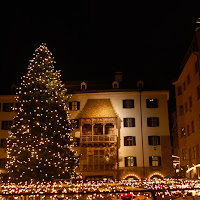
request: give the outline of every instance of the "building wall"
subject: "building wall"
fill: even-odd
[[[6,121],[13,121],[13,119],[16,114],[11,108],[10,106],[4,107],[5,105],[3,104],[8,103],[12,103],[14,107],[16,102],[15,97],[14,95],[0,95],[0,165],[1,171],[4,166],[5,162],[6,157],[7,159],[6,148],[6,139],[8,136],[9,127],[8,129],[4,126],[7,124],[2,124]]]
[[[198,95],[197,88],[200,84],[200,76],[196,69],[198,60],[199,52],[192,52],[184,66],[182,71],[178,79],[175,83],[176,97],[177,116],[178,130],[178,138],[179,148],[177,152],[180,157],[181,167],[186,171],[187,168],[193,165],[200,163],[200,154],[198,149],[200,145],[199,139],[200,129],[200,99],[198,99]],[[182,127],[186,128],[185,129],[185,137],[183,137],[181,131]],[[185,174],[188,176],[194,177],[193,171],[189,174]],[[180,106],[183,106],[183,112],[180,111]],[[180,87],[182,88],[182,94],[179,93]],[[190,97],[192,100],[192,104],[190,107]],[[188,75],[190,78],[190,83],[188,83]],[[187,152],[186,153],[186,157],[184,156],[183,151]],[[192,128],[192,122],[194,125],[194,131]],[[189,128],[189,133],[188,130],[188,126]]]
[[[172,164],[171,151],[169,131],[168,110],[168,91],[142,91],[141,93],[137,91],[132,91],[130,92],[113,92],[91,93],[77,93],[72,95],[70,101],[80,101],[80,110],[74,111],[69,111],[71,115],[71,119],[77,118],[83,108],[88,99],[110,99],[114,109],[118,115],[120,120],[120,126],[118,126],[119,148],[118,152],[119,158],[119,178],[123,178],[125,176],[129,174],[134,174],[140,177],[149,177],[152,173],[159,172],[165,176],[173,173]],[[149,156],[161,156],[162,160],[162,165],[158,167],[149,167]],[[137,157],[137,167],[125,167],[124,157],[128,156],[133,156]],[[153,146],[148,145],[148,136],[154,136],[156,135],[161,136],[161,145]],[[147,117],[159,117],[159,127],[147,127]],[[136,146],[124,146],[124,136],[136,136]],[[146,99],[153,99],[158,99],[158,108],[146,108]],[[134,99],[134,108],[123,108],[123,99]],[[135,118],[135,127],[124,127],[124,118]],[[78,130],[75,130],[75,136],[78,136]],[[142,142],[142,133],[143,135],[143,145]],[[143,153],[144,155],[144,162],[143,159]]]
[[[154,173],[161,173],[164,177],[172,173],[173,173],[172,167],[171,150],[169,136],[168,107],[167,108],[168,95],[168,91],[142,91],[141,93],[137,91],[124,91],[126,92],[118,91],[120,92],[81,93],[73,94],[70,101],[80,101],[80,110],[74,111],[69,111],[71,115],[71,119],[76,119],[83,109],[88,99],[110,99],[113,107],[118,116],[117,132],[119,144],[117,144],[118,150],[118,159],[119,163],[118,167],[118,178],[115,171],[110,172],[95,172],[93,173],[89,172],[85,173],[85,176],[90,175],[108,175],[121,179],[128,175],[133,174],[141,178],[144,177],[148,177]],[[3,111],[3,103],[13,103],[14,107],[16,102],[14,95],[2,95],[0,98],[1,107],[0,118],[1,121],[12,121],[16,114],[14,111],[6,112]],[[162,166],[153,167],[149,166],[149,156],[161,156]],[[137,167],[125,167],[125,157],[132,156],[137,157]],[[159,127],[147,127],[147,117],[159,117]],[[136,146],[124,146],[124,136],[136,136]],[[150,146],[148,143],[148,136],[153,136],[157,135],[160,136],[160,145],[154,146]],[[158,99],[158,108],[146,108],[146,99],[153,99]],[[134,99],[134,108],[123,108],[123,99]],[[135,127],[124,127],[124,118],[135,118]],[[1,122],[0,139],[6,139],[8,136],[8,130],[2,130],[2,124]],[[6,148],[0,148],[0,159],[6,159]],[[80,137],[80,129],[75,129],[73,133],[75,137]],[[76,146],[76,150],[81,154],[81,149]],[[143,135],[143,145],[142,142],[142,133]],[[144,155],[144,162],[143,159],[143,153]],[[91,147],[87,147],[88,150]],[[93,147],[94,150],[97,147]]]

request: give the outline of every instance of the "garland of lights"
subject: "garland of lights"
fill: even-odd
[[[169,178],[171,179],[160,179],[130,180],[132,181],[126,180],[116,181],[110,180],[109,182],[95,181],[86,181],[88,182],[78,181],[75,183],[65,181],[63,182],[42,182],[27,184],[28,183],[8,184],[1,184],[0,187],[2,194],[17,195],[22,197],[23,195],[35,196],[40,196],[51,195],[52,199],[55,199],[59,197],[68,198],[70,195],[77,199],[82,199],[83,195],[87,197],[87,199],[104,198],[111,197],[111,198],[116,196],[124,199],[132,197],[134,198],[138,197],[142,195],[146,198],[150,198],[152,195],[150,191],[154,192],[155,196],[158,196],[165,200],[166,195],[168,197],[172,197],[187,196],[190,192],[193,196],[200,195],[200,180],[193,180],[175,179]],[[140,191],[141,188],[144,191]]]

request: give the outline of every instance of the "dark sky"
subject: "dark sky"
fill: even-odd
[[[3,62],[1,62],[1,76],[0,95],[8,91],[12,83],[19,84],[21,76],[26,74],[29,61],[33,56],[35,49],[44,41],[55,58],[56,63],[55,68],[61,70],[62,80],[111,79],[115,70],[122,70],[126,79],[137,81],[141,79],[147,85],[158,85],[165,89],[169,87],[172,81],[177,75],[182,60],[186,52],[193,37],[195,29],[197,26],[196,21],[200,14],[200,6],[196,4],[187,5],[188,1],[182,1],[174,3],[167,1],[141,1],[141,3],[133,3],[137,1],[106,1],[66,1],[61,4],[49,2],[48,6],[35,3],[28,5],[21,4],[9,5],[1,8],[1,23],[3,38],[2,36],[1,48],[3,52]]]

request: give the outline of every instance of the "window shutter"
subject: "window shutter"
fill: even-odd
[[[156,136],[158,137],[158,144],[156,145],[160,145],[160,136]]]
[[[148,127],[151,126],[151,118],[147,118],[147,125]]]
[[[125,167],[129,166],[128,165],[128,161],[126,156],[125,158]]]
[[[135,118],[132,118],[132,127],[135,127]]]
[[[80,138],[76,138],[76,144],[78,148],[80,145]]]
[[[77,110],[80,110],[80,102],[78,100],[77,105]]]
[[[158,165],[161,166],[161,158],[162,157],[158,156]]]
[[[159,126],[159,118],[157,116],[156,121],[157,126]]]
[[[137,166],[137,161],[135,156],[134,159],[134,166]]]
[[[124,118],[124,127],[128,127],[127,124],[127,118]]]
[[[126,108],[126,102],[127,101],[123,100],[123,108]]]
[[[134,100],[131,100],[132,106],[133,109],[134,107]]]
[[[149,166],[152,166],[152,157],[149,157]]]
[[[127,146],[127,137],[124,137],[124,146]]]
[[[152,136],[148,136],[148,144],[151,145],[152,145]]]
[[[72,102],[69,102],[69,110],[72,110]]]
[[[136,138],[137,137],[133,136],[133,145],[136,145]]]
[[[7,143],[6,139],[3,139],[3,146],[1,147],[6,148],[7,147]]]

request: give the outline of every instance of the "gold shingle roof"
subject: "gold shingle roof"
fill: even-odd
[[[111,103],[110,99],[88,99],[84,107],[78,117],[79,118],[93,118],[110,117],[118,117]]]

